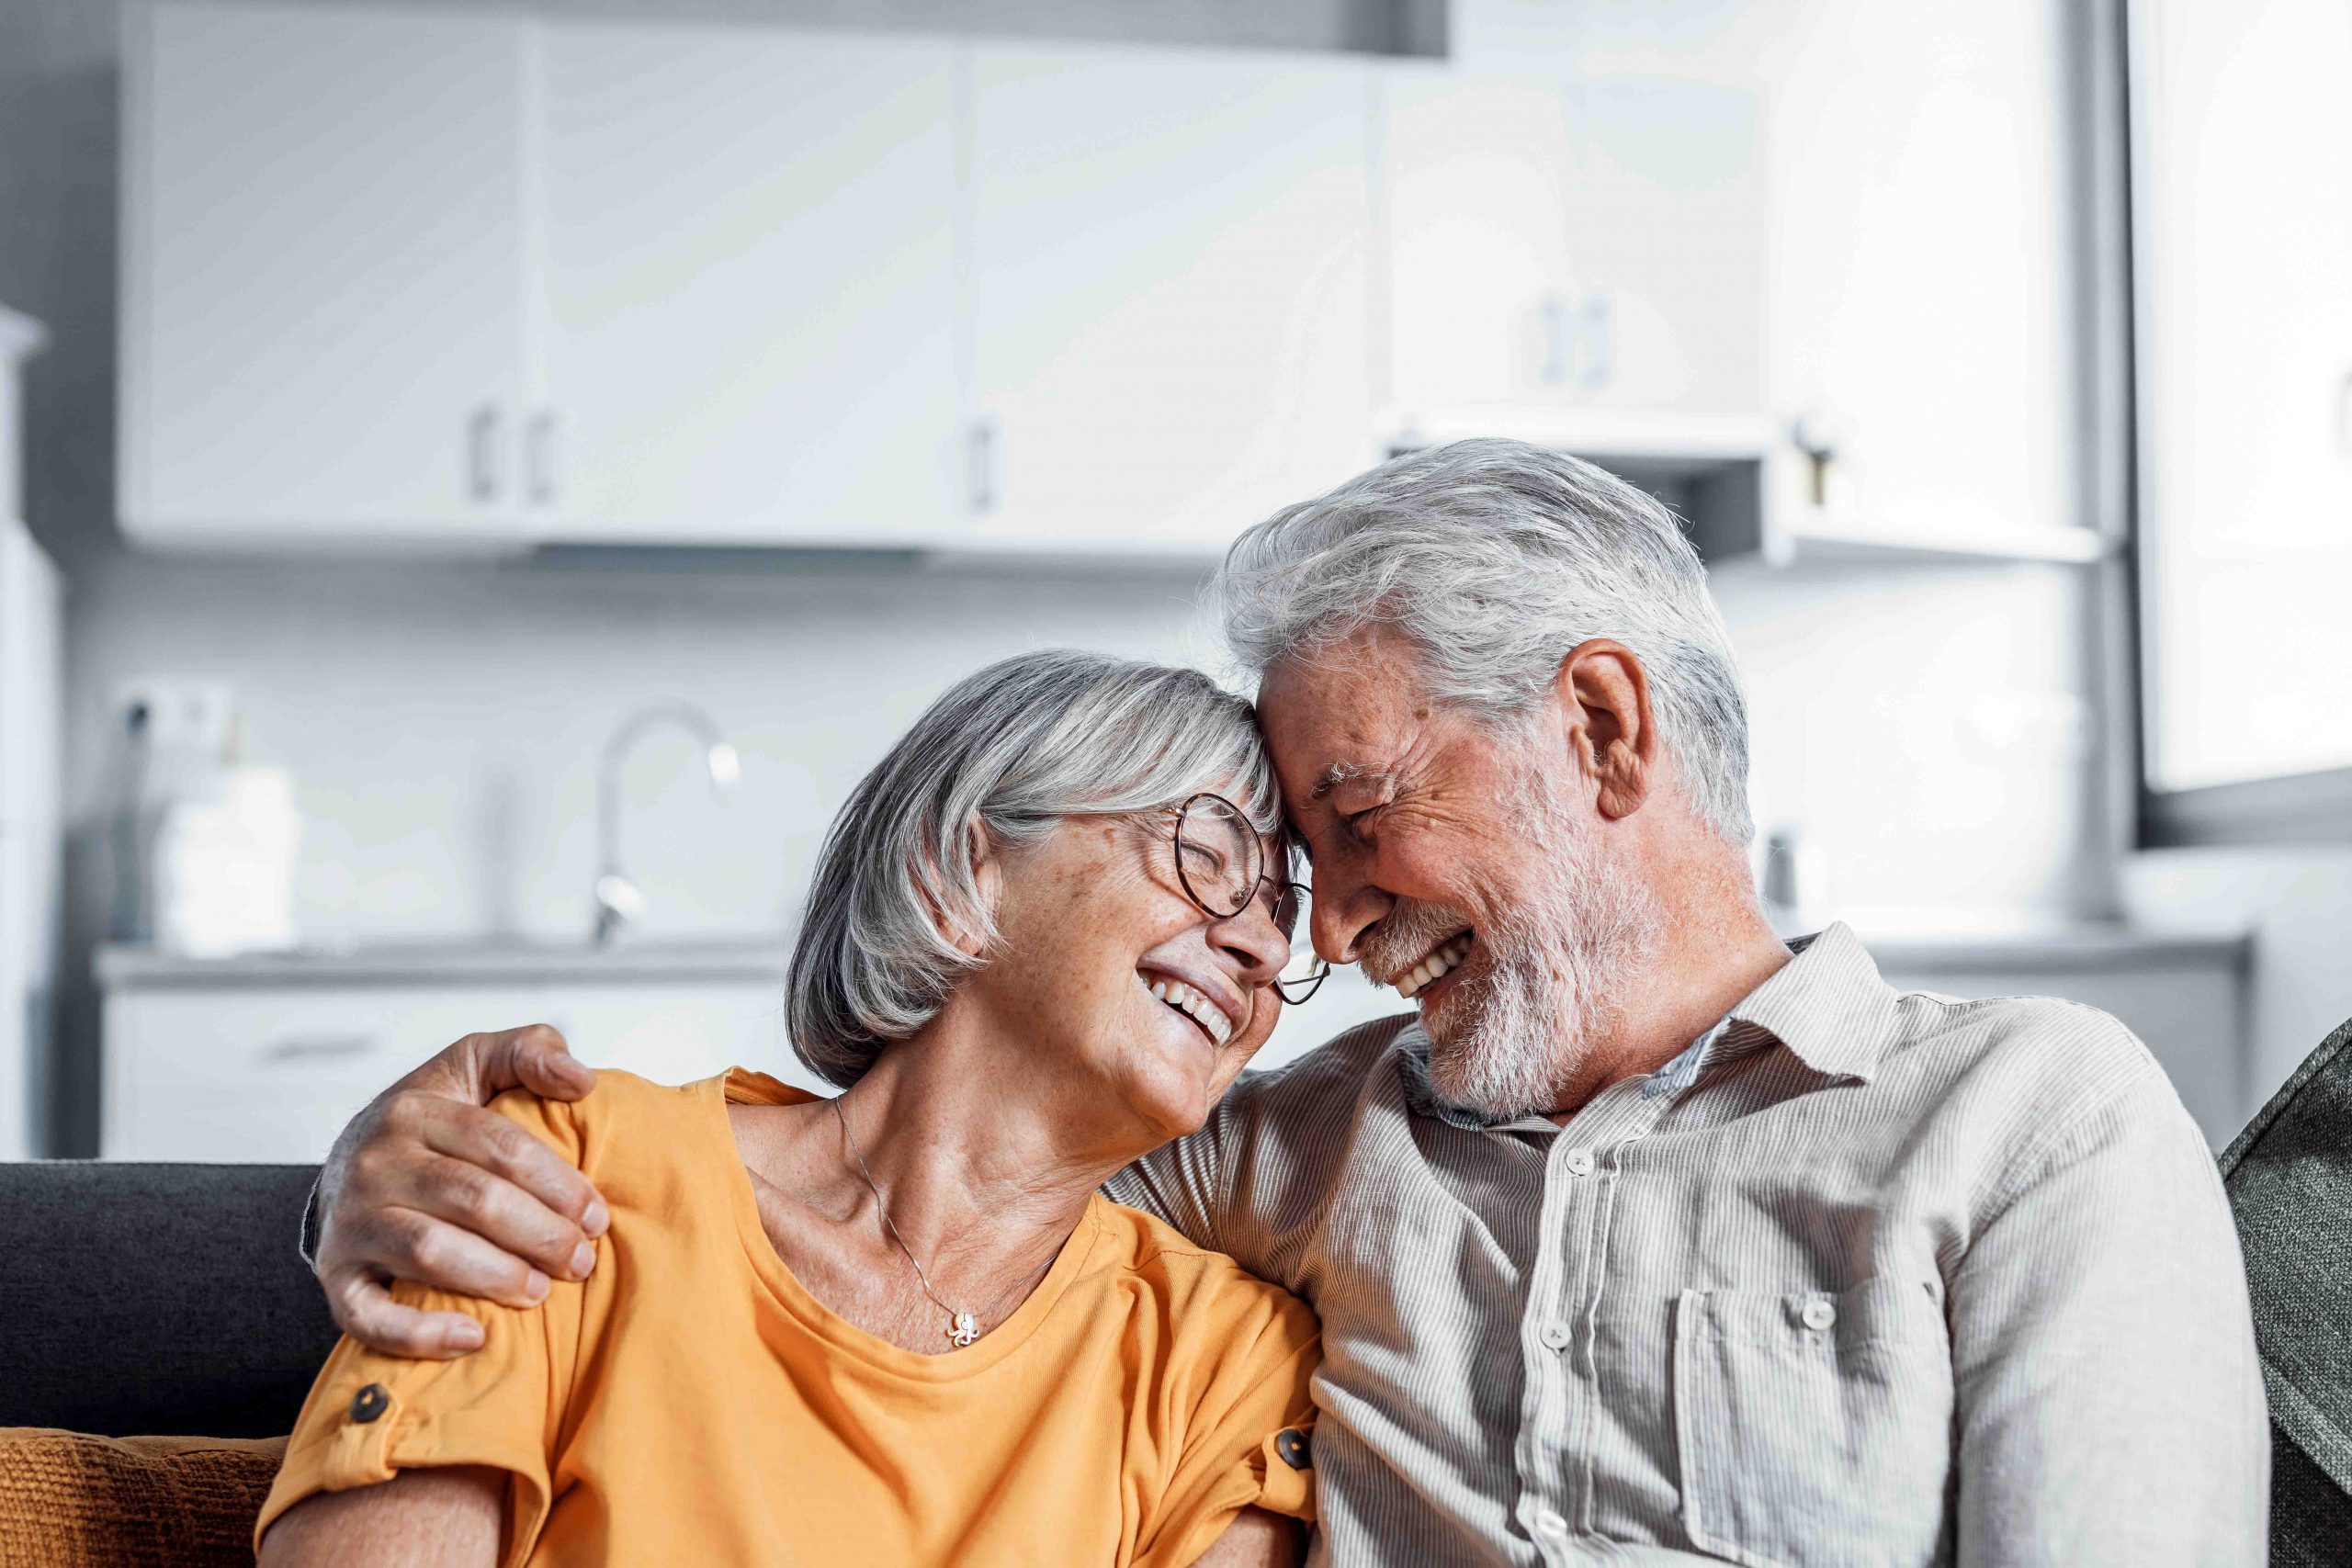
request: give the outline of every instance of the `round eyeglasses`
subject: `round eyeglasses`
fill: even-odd
[[[1289,959],[1273,985],[1285,1002],[1298,1004],[1311,998],[1329,973],[1329,965],[1312,952],[1307,887],[1298,883],[1266,874],[1264,840],[1238,807],[1218,794],[1204,792],[1192,795],[1177,809],[1173,838],[1177,872],[1186,896],[1204,912],[1221,919],[1238,915],[1261,896],[1270,900],[1270,917],[1291,948]]]

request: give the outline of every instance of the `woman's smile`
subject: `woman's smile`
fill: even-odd
[[[1222,1048],[1230,1038],[1238,1025],[1235,1014],[1228,1010],[1232,1004],[1212,998],[1200,987],[1166,973],[1156,975],[1138,970],[1138,977],[1151,998],[1181,1014],[1207,1036],[1212,1045]]]

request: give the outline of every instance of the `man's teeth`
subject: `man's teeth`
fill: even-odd
[[[1467,954],[1474,939],[1474,932],[1464,931],[1425,958],[1408,974],[1394,982],[1401,998],[1411,999],[1430,985],[1460,964]]]
[[[1191,987],[1176,981],[1157,980],[1148,987],[1152,996],[1183,1011],[1200,1022],[1218,1045],[1225,1043],[1232,1032],[1233,1023],[1220,1009],[1205,996]]]

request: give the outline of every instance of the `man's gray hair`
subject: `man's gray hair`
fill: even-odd
[[[1226,794],[1268,833],[1280,823],[1279,792],[1247,703],[1200,671],[1070,650],[1048,650],[1005,659],[963,680],[934,702],[859,784],[835,820],[823,848],[788,974],[788,1028],[798,1057],[825,1079],[845,1089],[862,1077],[888,1044],[911,1036],[935,1015],[958,979],[982,964],[955,943],[955,932],[968,932],[986,952],[998,937],[993,914],[978,883],[977,857],[983,838],[1000,852],[1017,852],[1073,814],[1136,812],[1176,806],[1201,790]]]
[[[1552,682],[1566,654],[1585,639],[1608,636],[1630,648],[1647,673],[1653,713],[1690,808],[1736,846],[1749,840],[1747,717],[1726,626],[1706,587],[1703,565],[1669,511],[1650,495],[1589,463],[1520,441],[1467,440],[1399,457],[1316,499],[1286,509],[1242,534],[1228,552],[1216,589],[1235,654],[1259,674],[1287,656],[1306,655],[1375,621],[1396,627],[1418,651],[1435,699],[1496,720],[1523,713]]]

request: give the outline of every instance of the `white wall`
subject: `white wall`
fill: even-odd
[[[67,795],[85,833],[98,829],[120,769],[119,730],[103,720],[124,682],[156,674],[227,683],[243,710],[246,758],[290,768],[306,823],[296,910],[306,939],[330,943],[492,933],[569,940],[589,930],[596,756],[616,722],[639,703],[681,695],[707,707],[741,750],[744,781],[729,798],[716,795],[686,736],[650,736],[627,773],[626,860],[650,899],[648,933],[781,931],[832,813],[854,782],[932,696],[989,658],[1057,642],[1171,659],[1206,651],[1186,635],[1193,612],[1190,580],[972,578],[868,569],[804,575],[642,576],[588,570],[384,565],[374,567],[122,558],[87,584],[71,626]]]
[[[307,821],[297,912],[307,937],[327,942],[492,933],[568,939],[587,929],[595,756],[616,721],[640,701],[680,694],[708,707],[743,750],[746,780],[734,799],[715,799],[684,738],[650,739],[628,773],[628,859],[652,900],[647,929],[675,933],[782,929],[833,808],[885,746],[949,682],[994,656],[1057,642],[1216,662],[1213,628],[1197,624],[1189,578],[973,576],[866,567],[742,577],[653,575],[527,567],[351,566],[120,557],[86,581],[71,624],[67,796],[85,840],[100,828],[122,766],[113,702],[130,682],[155,676],[227,683],[243,707],[247,758],[290,768]],[[2060,568],[1782,575],[1726,571],[1717,581],[1752,689],[1758,789],[1773,819],[1799,820],[1820,850],[1839,900],[1867,906],[2063,905],[2078,832],[2081,756],[2032,724],[2048,704],[2078,704],[2083,676],[2066,632],[2075,581]],[[86,857],[79,885],[87,920],[104,884]]]

